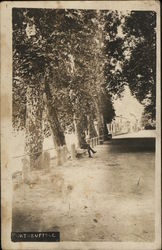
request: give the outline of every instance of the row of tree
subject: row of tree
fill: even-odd
[[[141,101],[148,100],[150,91],[151,91],[151,100],[153,101],[152,93],[155,93],[155,81],[152,85],[154,90],[150,89],[145,95],[141,97],[140,87],[144,80],[149,82],[151,79],[145,79],[145,71],[139,81],[137,80],[139,73],[132,70],[133,60],[136,60],[138,47],[143,46],[147,46],[150,38],[145,30],[141,28],[142,24],[137,27],[134,25],[138,31],[136,35],[131,32],[134,28],[132,23],[136,24],[138,13],[130,14],[126,17],[115,11],[77,10],[53,9],[13,9],[13,125],[16,130],[25,130],[26,135],[25,150],[30,156],[33,167],[35,161],[41,153],[43,149],[43,142],[44,136],[52,135],[55,147],[66,145],[65,136],[65,132],[77,131],[78,143],[80,147],[85,141],[85,132],[86,130],[91,138],[98,134],[100,136],[107,132],[106,123],[111,122],[115,114],[112,98],[115,95],[119,96],[123,91],[125,84],[129,84],[133,94]],[[122,26],[125,34],[119,35],[119,30]],[[146,16],[154,18],[155,14],[145,13]],[[98,131],[95,130],[94,121],[97,121],[98,127]],[[147,67],[154,67],[153,64],[147,62]],[[147,53],[145,47],[139,49]],[[150,68],[150,76],[155,76]],[[147,20],[149,24],[154,22],[151,20]],[[156,36],[152,30],[152,37]],[[126,56],[126,51],[128,51],[129,56]],[[153,50],[150,55],[155,55]],[[145,41],[146,45],[141,44]],[[149,43],[152,45],[153,41]]]

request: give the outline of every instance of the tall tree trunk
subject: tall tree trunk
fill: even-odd
[[[39,86],[35,85],[31,85],[29,84],[27,88],[27,92],[26,96],[27,100],[26,117],[26,136],[25,147],[26,151],[29,155],[30,159],[30,166],[31,170],[38,169],[42,168],[41,167],[41,159],[43,147],[43,140],[42,125],[42,121],[43,101],[43,95],[41,90]]]
[[[101,97],[102,89],[102,85],[104,85],[105,78],[104,75],[104,69],[105,65],[104,61],[105,59],[103,47],[103,40],[104,42],[103,33],[103,23],[104,21],[100,12],[97,12],[97,17],[96,34],[96,38],[98,41],[97,45],[96,46],[96,56],[95,54],[96,60],[95,58],[96,65],[95,69],[96,73],[96,78],[95,80],[97,97],[95,98],[96,104],[97,115],[98,127],[98,134],[101,139],[104,139],[104,121],[102,111],[102,102]]]
[[[96,113],[97,117],[98,127],[98,132],[97,130],[98,133],[99,138],[100,137],[104,136],[104,123],[103,116],[101,112],[100,107],[99,100],[97,100],[96,103],[96,109],[97,113],[96,111],[97,115]]]
[[[108,131],[107,124],[104,118],[104,140],[108,140],[108,134],[109,132]]]
[[[88,130],[89,138],[92,138],[97,137],[97,133],[95,128],[93,119],[92,115],[89,115],[88,120]]]
[[[57,111],[53,105],[52,104],[52,97],[49,85],[48,83],[45,83],[45,89],[46,99],[45,97],[48,113],[48,118],[50,125],[52,131],[54,144],[56,148],[60,146],[62,146],[66,144],[65,139],[64,133],[60,125],[58,118]]]
[[[75,124],[77,137],[78,143],[78,147],[80,147],[81,148],[84,144],[85,146],[86,140],[85,131],[85,127],[83,122],[83,118],[82,114],[77,114],[79,115],[75,115]]]

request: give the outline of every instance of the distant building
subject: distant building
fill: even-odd
[[[140,130],[141,128],[141,126],[139,120],[134,116],[136,115],[130,114],[129,118],[125,117],[121,115],[120,116],[116,116],[111,123],[107,124],[107,127],[110,134],[115,135],[123,134],[128,133],[136,132]]]

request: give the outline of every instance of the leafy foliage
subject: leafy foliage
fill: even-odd
[[[149,11],[150,12],[144,11],[131,12],[130,15],[125,18],[125,23],[123,27],[125,34],[126,46],[129,46],[130,54],[128,58],[125,62],[123,73],[126,78],[132,93],[145,107],[145,112],[148,113],[151,119],[155,120],[156,110],[155,112],[156,102],[156,13]]]
[[[120,12],[114,11],[110,12],[106,12],[104,16],[105,20],[105,35],[104,37],[105,49],[104,53],[106,54],[105,71],[105,80],[106,88],[111,95],[115,95],[120,97],[120,96],[124,89],[125,84],[126,84],[123,78],[122,67],[123,67],[123,63],[125,59],[124,52],[123,43],[124,45],[124,40],[119,33],[119,27],[121,30],[121,26],[123,17]]]
[[[129,16],[124,16],[120,13],[115,11],[76,10],[63,9],[19,9],[13,9],[13,126],[17,129],[26,129],[26,125],[32,121],[37,122],[32,117],[32,109],[28,109],[29,101],[35,111],[38,121],[39,127],[34,125],[29,137],[32,139],[32,132],[34,137],[39,134],[39,138],[33,140],[42,142],[42,138],[37,131],[43,131],[45,137],[51,134],[50,128],[53,128],[52,132],[55,137],[60,136],[64,138],[63,132],[72,132],[76,127],[79,128],[79,133],[83,135],[85,130],[89,127],[93,128],[93,122],[97,120],[102,130],[103,123],[111,122],[115,114],[112,100],[115,95],[120,96],[126,84],[128,84],[132,92],[140,102],[146,106],[145,111],[155,118],[155,85],[156,77],[155,51],[156,47],[155,30],[155,13],[151,12],[132,12]],[[33,96],[28,96],[28,90],[33,88]],[[38,102],[45,94],[45,97],[38,106]],[[123,37],[119,34],[123,26]],[[30,127],[26,132],[29,133]],[[87,125],[90,121],[91,125]]]

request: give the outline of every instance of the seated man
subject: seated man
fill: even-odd
[[[95,152],[87,142],[83,142],[81,146],[81,149],[87,149],[88,151],[89,157],[92,158],[91,151],[94,155],[96,152],[96,150]]]

